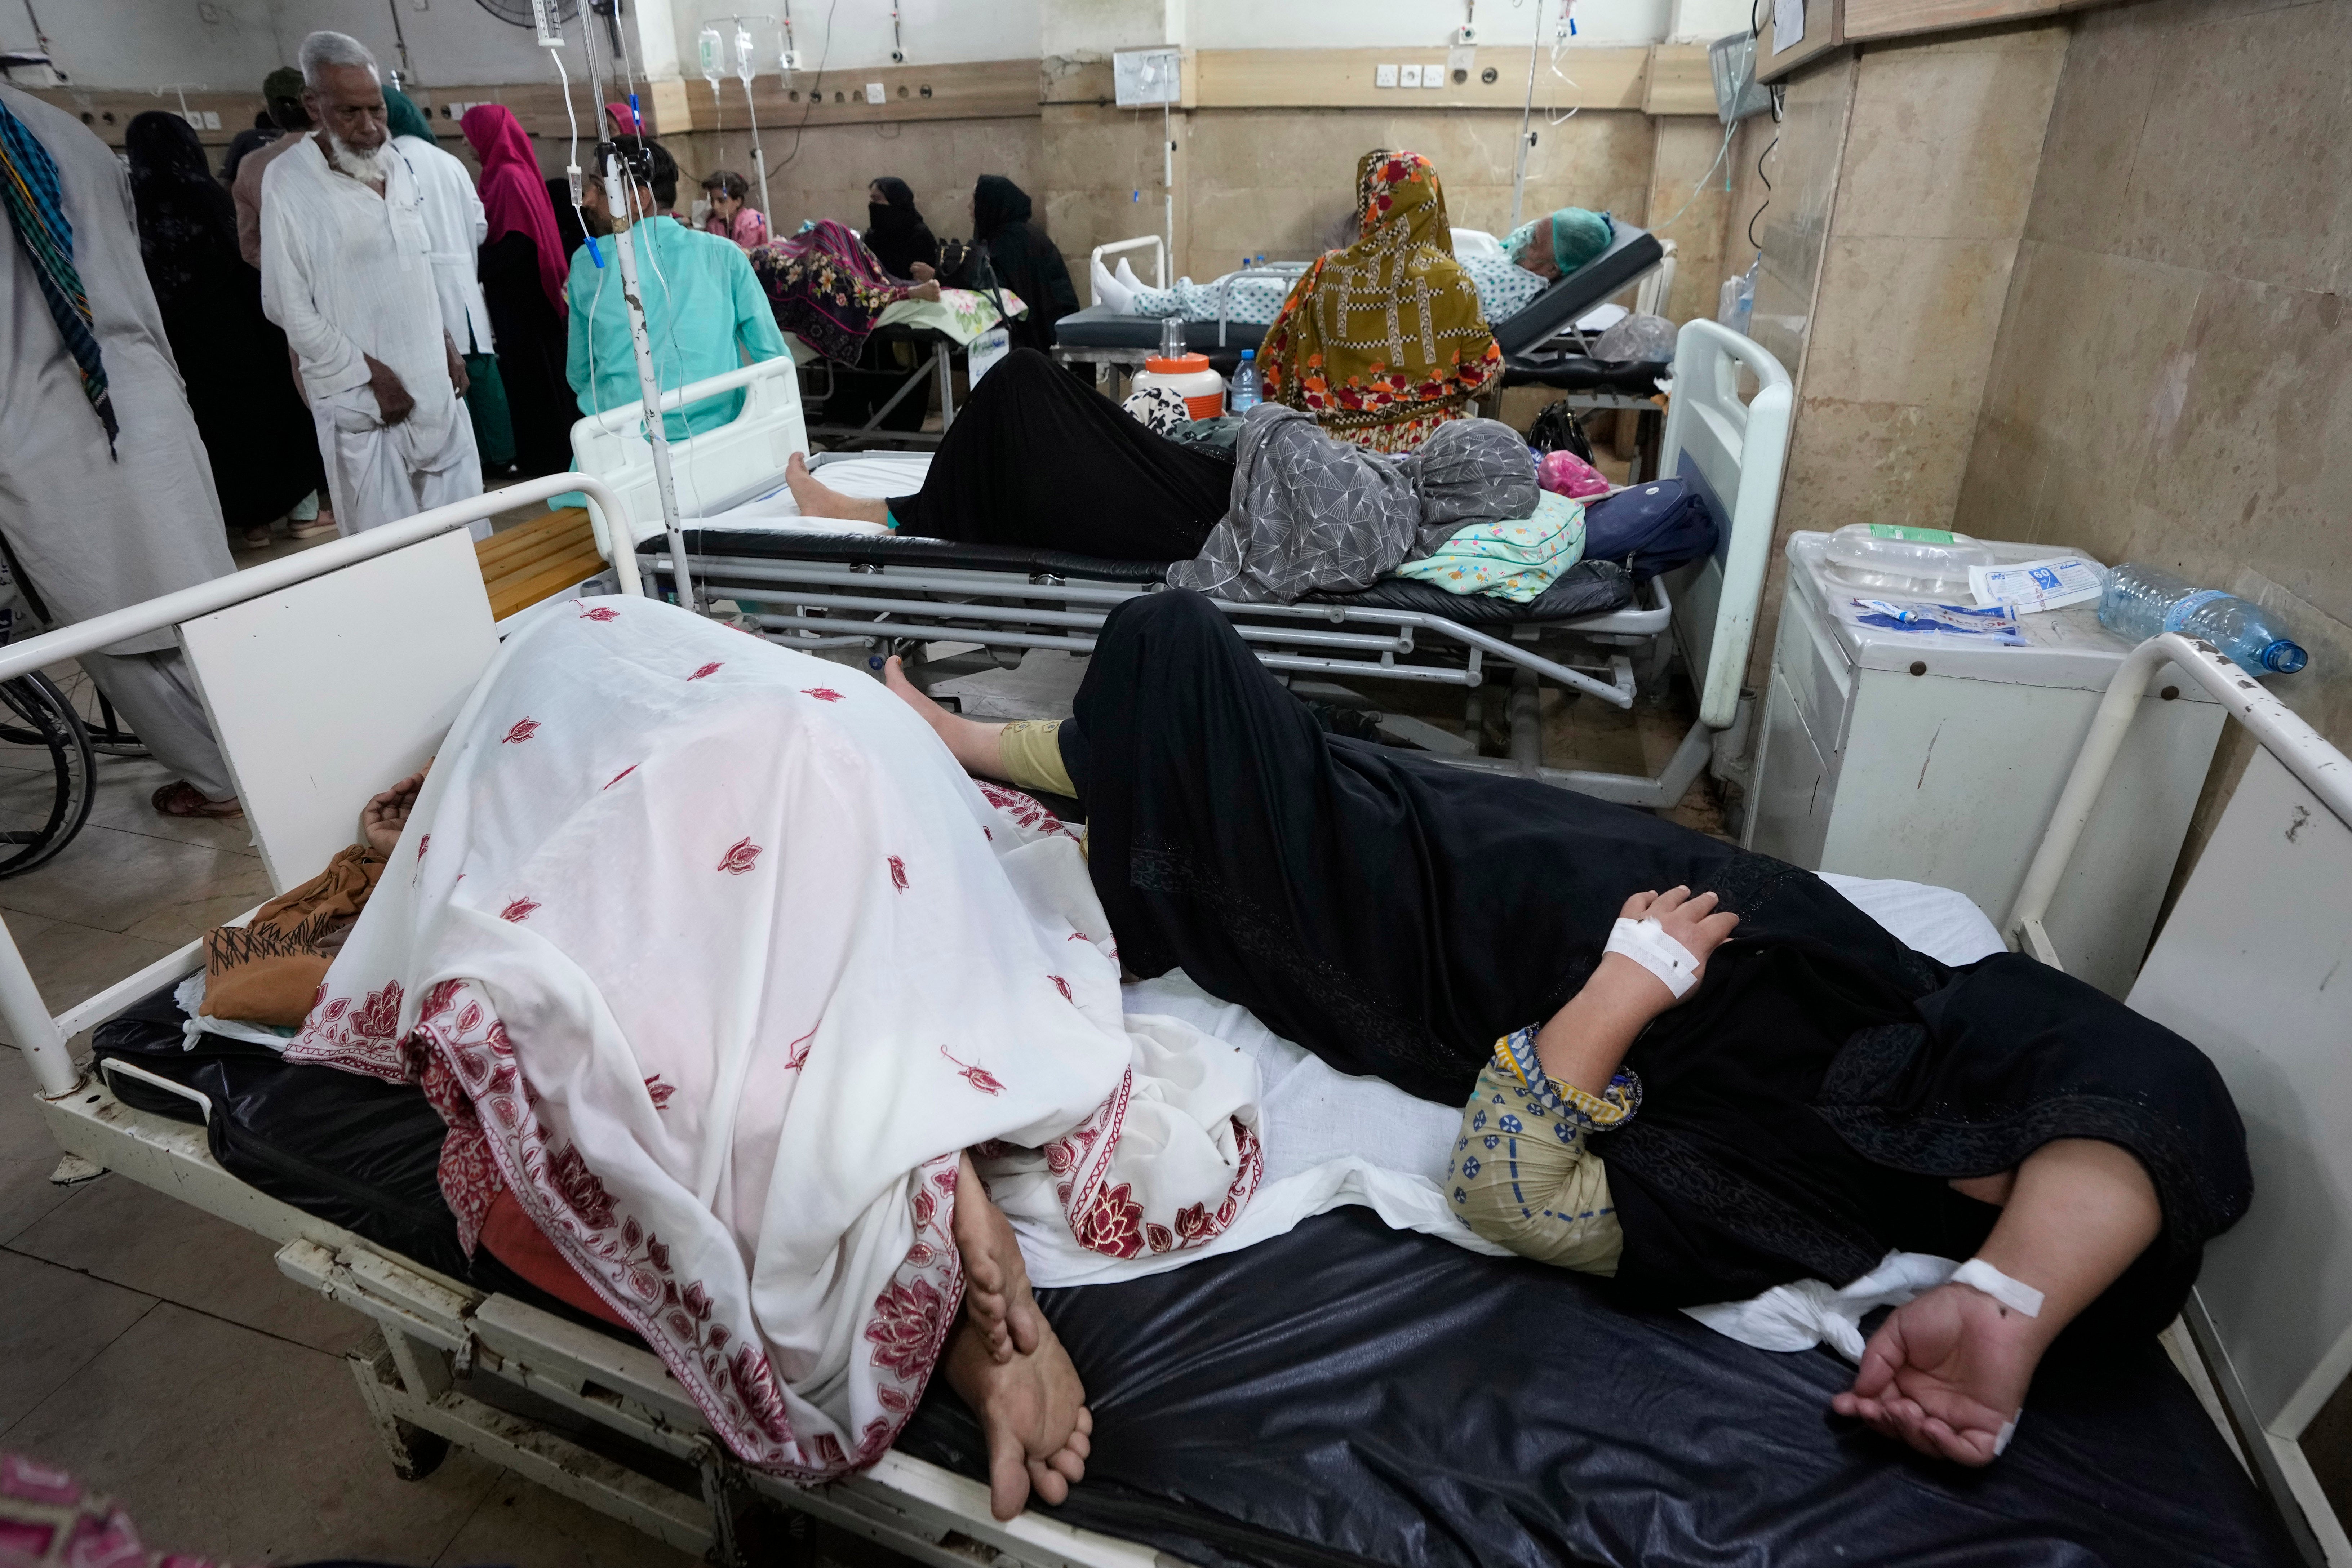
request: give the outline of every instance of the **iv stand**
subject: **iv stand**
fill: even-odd
[[[627,227],[616,226],[613,237],[622,278],[624,295],[656,477],[656,494],[663,517],[679,604],[698,613],[702,607],[690,578],[679,518],[659,384],[652,356],[640,286],[635,246],[637,223],[651,220],[652,214],[635,214],[634,179],[625,189],[621,174],[621,158],[608,158],[603,174],[610,211],[629,219]],[[612,519],[612,547],[616,551],[635,548],[633,528],[625,519]]]
[[[1530,47],[1527,89],[1517,151],[1510,223],[1514,230],[1520,225],[1530,140],[1532,101],[1538,69],[1538,57],[1542,45],[1542,4],[1540,0],[1534,7],[1535,30]]]
[[[775,221],[775,213],[770,193],[767,165],[758,127],[756,109],[752,97],[751,76],[741,75],[740,58],[738,76],[745,93],[754,165],[758,175],[762,202],[762,209],[772,227]],[[738,26],[751,21],[773,23],[774,16],[764,14],[711,17],[705,20],[710,24],[729,23]]]

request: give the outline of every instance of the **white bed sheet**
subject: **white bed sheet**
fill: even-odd
[[[888,536],[892,531],[884,525],[858,521],[804,517],[781,475],[771,489],[735,505],[681,517],[682,526],[714,524],[740,531],[863,537]],[[920,489],[931,460],[930,453],[823,456],[812,465],[813,473],[833,489],[855,498],[880,499],[910,494]]]
[[[1416,1098],[1380,1079],[1342,1074],[1299,1047],[1275,1035],[1245,1009],[1208,995],[1180,972],[1124,987],[1128,1013],[1175,1016],[1248,1053],[1259,1066],[1261,1126],[1266,1170],[1260,1189],[1235,1226],[1205,1249],[1128,1259],[1089,1258],[1074,1269],[1045,1270],[1038,1255],[1028,1258],[1039,1286],[1099,1283],[1161,1271],[1202,1256],[1238,1249],[1285,1233],[1305,1218],[1347,1203],[1366,1203],[1394,1228],[1426,1232],[1483,1254],[1502,1253],[1455,1218],[1442,1189],[1459,1132],[1461,1110]],[[1963,964],[2004,950],[1994,926],[1966,896],[1952,889],[1913,882],[1824,875],[1823,879],[1906,944],[1948,964]]]

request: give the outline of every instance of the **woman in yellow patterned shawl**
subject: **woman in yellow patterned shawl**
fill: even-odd
[[[1381,453],[1412,451],[1438,425],[1466,416],[1468,403],[1502,371],[1501,352],[1481,314],[1474,280],[1454,258],[1442,185],[1429,160],[1414,153],[1375,151],[1360,161],[1357,186],[1361,238],[1346,249],[1325,254],[1302,276],[1265,335],[1261,356],[1265,399],[1308,412],[1333,437]]]

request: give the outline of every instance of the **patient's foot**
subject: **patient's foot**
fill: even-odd
[[[1032,1490],[1050,1505],[1066,1500],[1070,1484],[1083,1478],[1092,1424],[1082,1384],[1065,1349],[1047,1327],[1036,1350],[1002,1363],[992,1355],[985,1335],[967,1314],[960,1318],[946,1349],[944,1369],[950,1384],[979,1418],[989,1447],[992,1513],[1001,1521],[1018,1515]]]
[[[917,300],[929,301],[938,301],[941,296],[940,284],[934,279],[918,284],[909,290],[908,297]]]
[[[909,705],[938,734],[960,765],[973,776],[1003,779],[1001,738],[1004,725],[971,720],[950,712],[921,692],[907,678],[900,659],[894,655],[886,661],[885,681],[890,690]]]
[[[1015,1353],[1034,1353],[1048,1331],[1034,1298],[1013,1226],[989,1195],[968,1154],[961,1156],[952,1222],[954,1238],[963,1264],[966,1282],[965,1310],[969,1321],[982,1333],[996,1362],[1008,1363]]]
[[[795,452],[787,458],[786,482],[802,516],[871,522],[888,526],[889,521],[887,503],[882,499],[848,497],[819,482],[809,473],[802,454]]]
[[[2053,1331],[1967,1285],[1948,1284],[1927,1292],[1893,1312],[1869,1342],[1853,1389],[1833,1396],[1833,1409],[1931,1456],[1979,1467],[1990,1464],[2000,1451],[2003,1428],[2017,1418],[2035,1369]]]

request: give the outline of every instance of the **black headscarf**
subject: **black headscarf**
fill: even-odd
[[[1028,308],[1027,314],[1008,326],[1012,345],[1050,351],[1054,342],[1053,323],[1079,308],[1065,260],[1051,240],[1031,223],[1032,199],[1006,176],[983,174],[976,183],[972,202],[975,249],[986,253],[994,282],[1016,294]],[[968,287],[978,285],[977,268],[968,261],[959,280]]]
[[[887,272],[898,278],[912,278],[912,267],[918,262],[935,268],[939,261],[939,244],[917,208],[910,187],[901,179],[884,175],[870,182],[886,197],[883,204],[868,203],[868,226],[863,238]]]
[[[159,304],[169,307],[217,262],[240,259],[235,206],[229,193],[211,174],[205,153],[194,129],[177,114],[150,110],[133,118],[125,131],[125,142],[143,261]]]

